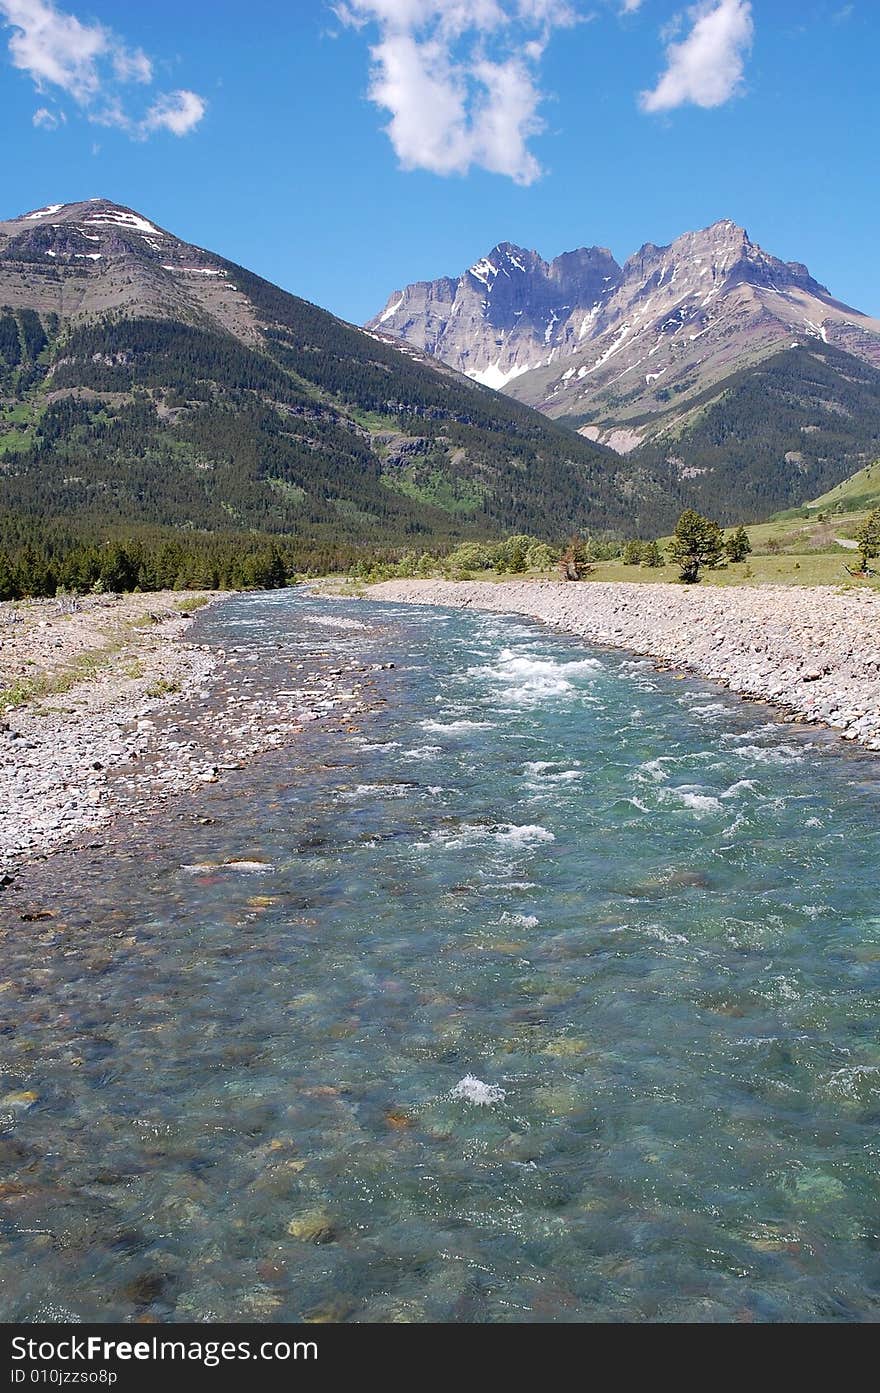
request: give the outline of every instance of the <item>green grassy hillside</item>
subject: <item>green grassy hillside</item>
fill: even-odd
[[[809,346],[786,349],[761,364],[732,375],[720,388],[710,389],[671,426],[632,455],[652,476],[661,477],[665,468],[668,491],[677,490],[682,501],[728,525],[738,521],[756,522],[830,491],[880,455],[880,371],[819,341]]]

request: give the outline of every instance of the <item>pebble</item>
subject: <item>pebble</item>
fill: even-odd
[[[190,621],[175,609],[161,610],[176,597],[149,597],[162,622],[126,635],[125,661],[135,656],[143,673],[135,680],[122,680],[114,667],[59,698],[49,698],[9,710],[0,729],[0,889],[12,883],[17,867],[29,859],[73,846],[84,835],[121,817],[143,820],[159,804],[224,780],[256,756],[295,740],[307,723],[331,720],[343,704],[348,717],[368,711],[375,701],[367,666],[354,660],[346,670],[331,664],[335,655],[316,653],[305,674],[301,662],[286,664],[282,682],[257,686],[239,654],[246,654],[248,663],[262,659],[248,649],[211,648],[184,640]],[[38,601],[31,608],[45,611],[47,640],[63,618],[53,601]],[[0,626],[0,660],[6,659],[22,625]],[[146,596],[127,596],[118,602],[118,613],[141,614]],[[254,873],[272,869],[260,863],[241,861],[223,869]],[[86,619],[99,601],[82,601]],[[161,684],[164,695],[149,696]]]

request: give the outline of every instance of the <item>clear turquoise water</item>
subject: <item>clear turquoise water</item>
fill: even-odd
[[[0,945],[3,1093],[36,1092],[34,1103],[0,1102],[0,1318],[443,1320],[865,1320],[880,1313],[880,905],[877,888],[880,797],[877,762],[703,686],[507,618],[389,606],[322,604],[297,594],[239,598],[201,620],[205,642],[246,644],[278,663],[327,642],[342,656],[397,664],[383,679],[388,706],[353,738],[311,731],[300,748],[269,756],[199,800],[212,825],[165,822],[68,866],[55,889],[56,920],[15,926]],[[228,859],[265,860],[263,873],[222,869]]]

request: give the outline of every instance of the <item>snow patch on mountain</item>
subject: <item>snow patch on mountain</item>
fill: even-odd
[[[60,211],[64,205],[59,203],[50,205],[42,209],[24,215],[23,220],[38,220],[55,214]]]
[[[164,235],[158,228],[141,216],[114,208],[91,215],[84,220],[87,225],[113,225],[154,235],[160,237]]]
[[[468,372],[467,376],[480,383],[496,390],[502,390],[507,383],[531,370],[532,365],[528,364],[517,366],[505,372],[500,365],[500,359],[485,369]]]
[[[381,324],[386,322],[394,316],[403,304],[405,297],[402,293],[394,303],[389,305],[379,317],[378,323]]]

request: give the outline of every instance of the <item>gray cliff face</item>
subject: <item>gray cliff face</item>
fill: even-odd
[[[573,319],[580,307],[597,305],[619,279],[621,270],[607,249],[593,248],[566,253],[547,263],[536,253],[502,242],[460,277],[418,283],[392,294],[384,310],[367,325],[404,339],[477,380],[496,387],[545,360],[550,349],[570,342],[574,335]]]
[[[690,403],[730,375],[786,347],[819,339],[880,367],[880,323],[839,302],[798,263],[782,262],[752,242],[743,228],[726,219],[700,231],[686,233],[665,248],[646,243],[620,268],[606,249],[592,248],[566,253],[548,264],[537,254],[502,243],[458,279],[423,282],[395,293],[371,326],[410,342],[484,383],[498,388],[624,453],[686,414]]]

